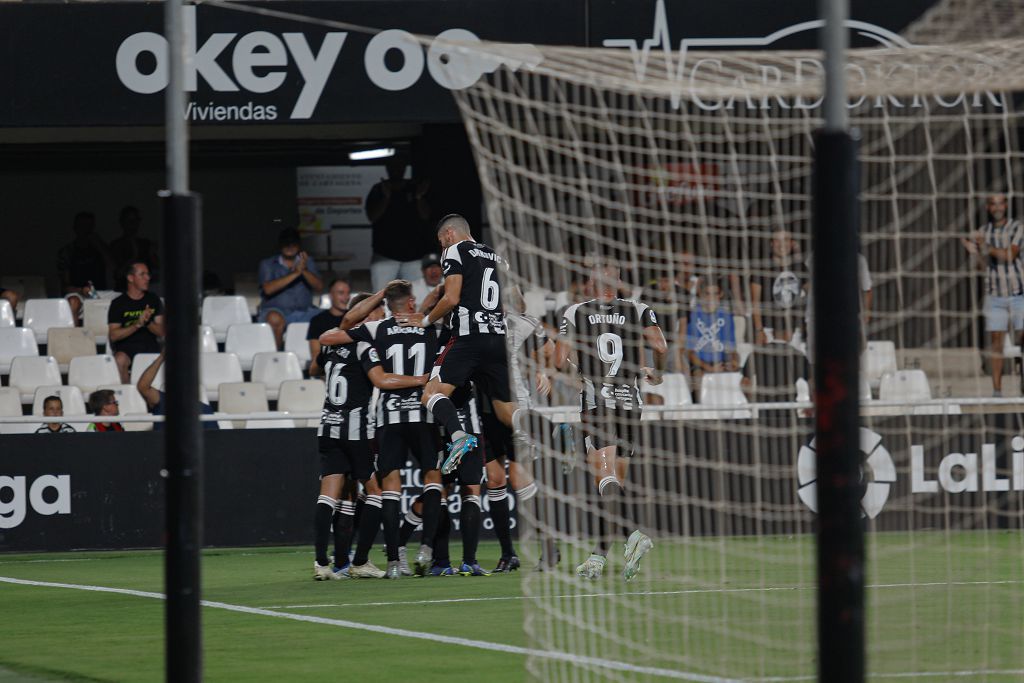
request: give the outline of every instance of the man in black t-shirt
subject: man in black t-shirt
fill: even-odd
[[[339,278],[332,281],[328,288],[328,293],[331,305],[329,309],[318,314],[311,319],[306,337],[309,346],[311,359],[309,373],[312,378],[318,376],[322,373],[323,361],[320,357],[322,347],[319,341],[319,336],[329,330],[340,326],[348,307],[351,292],[349,284],[344,280]]]
[[[765,259],[751,278],[750,289],[750,299],[752,306],[752,319],[757,345],[775,342],[797,344],[801,341],[807,289],[809,285],[809,274],[797,243],[789,231],[780,229],[773,233],[770,243],[770,257]]]
[[[163,305],[159,297],[149,292],[150,274],[148,266],[144,262],[134,261],[128,265],[126,275],[126,292],[111,302],[108,317],[108,337],[121,377],[122,384],[129,383],[131,362],[137,353],[156,353],[160,351],[159,339],[164,336]]]
[[[430,248],[427,224],[431,212],[426,196],[429,189],[429,182],[423,179],[416,181],[404,179],[407,163],[400,157],[394,157],[387,164],[388,177],[375,184],[366,198],[365,209],[372,226],[372,248],[371,279],[374,290],[381,290],[388,281],[399,278],[411,281],[420,276],[420,260]]]

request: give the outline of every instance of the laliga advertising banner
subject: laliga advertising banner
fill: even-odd
[[[693,75],[720,67],[714,57],[691,58],[690,50],[743,49],[799,49],[815,47],[819,25],[815,0],[765,3],[761,0],[719,0],[711,4],[678,0],[424,0],[345,0],[338,2],[267,2],[259,7],[374,28],[370,33],[202,5],[185,7],[187,69],[185,85],[192,98],[182,115],[197,125],[418,121],[456,121],[458,116],[449,91],[465,88],[498,68],[525,69],[541,61],[535,44],[584,45],[624,50],[632,55],[639,80],[647,77],[647,68],[668,68],[684,87]],[[5,68],[1,71],[0,126],[161,125],[163,118],[163,92],[167,85],[167,49],[160,3],[93,3],[77,5],[38,3],[0,3],[0,38],[5,46]],[[933,4],[935,0],[853,0],[848,27],[853,47],[905,45],[898,32]],[[437,40],[415,41],[413,34],[470,43],[483,39],[523,44],[517,62],[502,64],[491,58],[447,53]],[[667,183],[678,183],[683,193],[695,183],[694,169],[651,169]],[[928,101],[932,107],[980,106],[979,95],[960,94]],[[816,59],[795,57],[797,73],[821,72]],[[707,111],[733,107],[736,101],[696,101]],[[925,101],[910,97],[892,106],[925,107]],[[806,109],[818,108],[821,101],[796,101],[786,105]],[[760,79],[770,84],[779,72],[766,65]],[[647,60],[651,50],[664,59]]]

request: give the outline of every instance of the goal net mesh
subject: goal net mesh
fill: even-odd
[[[807,415],[813,321],[809,321],[812,156],[823,88],[822,54],[810,51],[661,49],[638,43],[599,49],[489,44],[448,46],[453,62],[469,52],[504,66],[455,95],[478,161],[493,245],[510,260],[509,280],[523,291],[527,313],[541,319],[554,338],[564,307],[594,296],[587,279],[595,263],[620,265],[623,297],[636,298],[655,309],[670,347],[665,383],[644,387],[646,407],[621,505],[603,505],[584,462],[575,377],[535,357],[521,358],[526,376],[545,370],[555,379],[551,396],[535,395],[528,429],[539,492],[536,505],[519,510],[526,565],[538,564],[545,542],[558,542],[560,564],[525,576],[527,630],[531,675],[544,680],[808,680],[816,674],[813,422]],[[1024,444],[1020,422],[1019,340],[1010,334],[996,354],[983,320],[989,260],[969,253],[987,222],[987,198],[1006,193],[1011,227],[1021,208],[1022,162],[1018,92],[1024,90],[1024,10],[1018,2],[955,0],[941,3],[902,33],[848,54],[849,114],[860,137],[863,358],[862,438],[867,566],[868,669],[875,680],[904,677],[1010,680],[1024,676],[1024,649],[1019,644],[1022,612]],[[655,543],[633,582],[623,582],[622,542],[635,527],[650,533]],[[574,571],[593,551],[603,521],[617,536],[601,579],[583,580]],[[1003,356],[1000,397],[993,397],[992,369]]]

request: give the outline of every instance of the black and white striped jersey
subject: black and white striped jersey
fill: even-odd
[[[464,240],[445,249],[442,260],[442,266],[445,277],[452,275],[462,275],[462,283],[459,302],[450,315],[449,323],[455,336],[463,336],[481,334],[498,334],[503,336],[506,332],[505,315],[502,303],[502,293],[499,272],[507,269],[507,263],[487,245],[469,240]]]
[[[566,310],[560,326],[560,335],[565,335],[572,344],[577,356],[577,367],[584,384],[581,396],[585,408],[595,407],[599,399],[605,407],[629,410],[643,407],[639,383],[644,355],[644,328],[658,325],[656,313],[645,304],[629,300],[615,299],[607,302],[592,300],[571,306]]]
[[[318,436],[357,441],[362,441],[374,435],[374,419],[370,408],[373,386],[368,376],[369,371],[379,363],[378,353],[369,342],[354,342],[349,344],[329,346],[322,348],[326,386],[326,393],[318,432]]]
[[[513,400],[521,407],[530,408],[534,402],[533,382],[531,376],[535,363],[531,361],[531,357],[544,346],[548,339],[546,331],[538,319],[524,314],[513,313],[506,316],[509,369]]]
[[[418,376],[427,374],[433,364],[438,351],[438,336],[436,328],[425,329],[413,326],[402,326],[391,317],[382,321],[369,322],[349,330],[350,337],[357,341],[371,344],[378,355],[380,364],[385,372],[401,375]],[[394,390],[381,390],[377,405],[376,424],[378,428],[386,425],[421,422],[434,423],[432,413],[421,405],[422,387]]]

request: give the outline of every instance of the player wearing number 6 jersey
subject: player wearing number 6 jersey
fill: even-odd
[[[581,410],[588,464],[599,493],[599,524],[601,537],[591,557],[577,568],[577,574],[587,578],[598,578],[604,570],[610,537],[618,536],[619,503],[628,468],[628,458],[633,455],[639,437],[642,404],[640,383],[642,375],[650,385],[660,384],[667,354],[667,344],[653,310],[641,303],[617,298],[616,293],[621,285],[618,268],[605,266],[592,271],[590,283],[598,298],[571,306],[566,310],[559,332],[565,340],[558,365],[570,362],[575,365],[582,379]],[[628,582],[637,574],[640,560],[654,545],[649,536],[638,529],[630,535],[626,544],[624,577]],[[652,349],[655,368],[644,367],[645,348]]]

